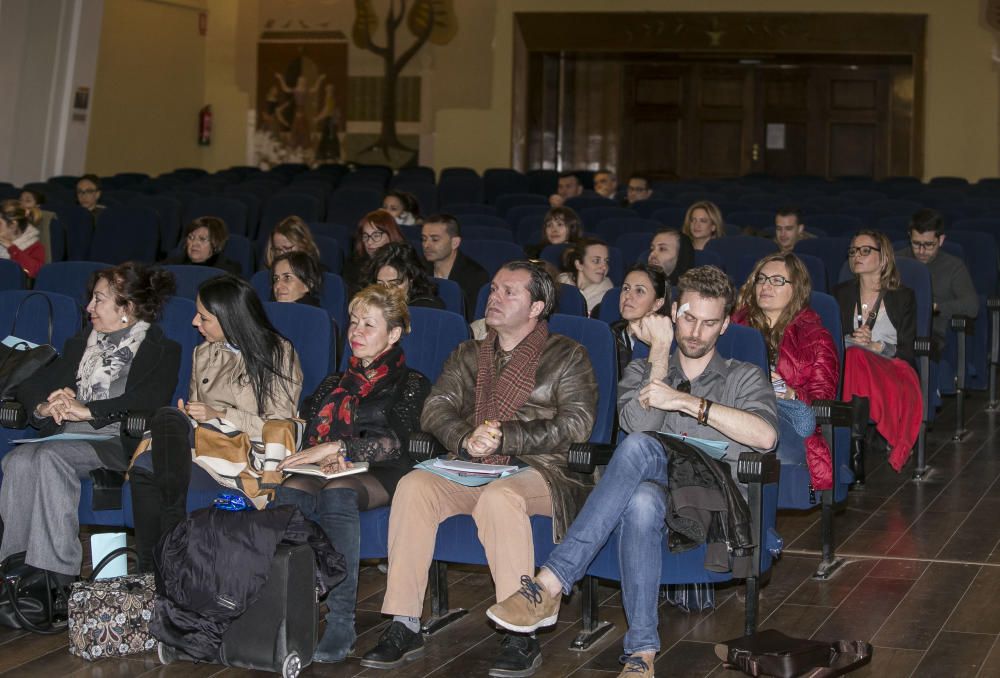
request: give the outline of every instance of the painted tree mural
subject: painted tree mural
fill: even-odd
[[[381,134],[376,142],[364,150],[361,154],[378,149],[388,161],[392,150],[415,152],[399,140],[396,129],[397,107],[397,82],[403,69],[427,42],[437,45],[445,45],[452,40],[457,31],[457,21],[453,6],[453,0],[416,0],[411,4],[404,0],[389,0],[385,24],[385,44],[376,44],[374,37],[380,22],[372,0],[355,0],[356,15],[352,31],[352,39],[356,47],[370,51],[381,58],[384,64],[384,76],[382,86]],[[407,28],[415,39],[397,58],[398,29],[405,20]]]

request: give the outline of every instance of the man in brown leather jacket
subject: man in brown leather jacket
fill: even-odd
[[[522,573],[534,571],[534,554],[530,515],[552,516],[554,539],[559,541],[592,487],[590,478],[567,470],[565,460],[570,443],[588,440],[595,418],[598,390],[588,354],[580,344],[562,335],[549,334],[546,321],[554,308],[556,293],[552,279],[540,267],[528,262],[512,262],[501,268],[493,279],[485,317],[489,330],[485,339],[463,342],[450,357],[426,401],[420,424],[456,456],[473,461],[523,466],[523,471],[479,487],[468,487],[420,469],[405,476],[398,486],[390,513],[388,582],[381,612],[395,617],[374,648],[363,656],[362,666],[389,669],[421,656],[424,650],[419,621],[439,523],[454,515],[471,514],[476,522],[500,601],[519,590]],[[540,646],[534,636],[507,634],[503,639],[501,652],[489,675],[508,677],[531,676],[541,664]]]

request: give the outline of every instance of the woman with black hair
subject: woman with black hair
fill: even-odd
[[[393,217],[399,226],[419,226],[422,222],[418,201],[414,195],[404,191],[392,190],[387,193],[383,200],[382,209],[388,211]]]
[[[307,253],[298,251],[292,251],[275,257],[271,263],[272,299],[281,302],[301,303],[317,307],[321,305],[320,299],[323,283],[323,275],[318,261]]]
[[[4,524],[0,561],[13,553],[26,552],[26,564],[55,573],[57,581],[67,583],[79,574],[82,558],[78,513],[80,479],[99,467],[124,472],[138,441],[120,428],[128,412],[151,411],[168,403],[176,386],[181,354],[180,346],[166,337],[155,321],[175,286],[172,273],[130,262],[95,273],[90,283],[91,297],[86,309],[91,327],[66,342],[62,356],[27,380],[17,389],[17,399],[31,415],[30,422],[47,437],[57,433],[98,434],[93,440],[56,440],[18,445],[2,459],[4,481],[0,486],[0,515]]]
[[[620,378],[630,360],[648,357],[649,347],[637,339],[633,326],[649,315],[668,315],[670,311],[670,286],[662,269],[655,265],[639,263],[632,266],[627,270],[619,298],[619,308],[621,319],[611,324],[611,329],[615,340],[618,365]]]
[[[543,250],[549,245],[560,244],[571,244],[582,238],[582,223],[576,212],[572,208],[559,206],[551,208],[544,216],[541,240],[537,244],[525,246],[525,253],[529,259],[539,259]]]
[[[176,406],[158,409],[150,421],[151,451],[138,456],[131,472],[136,544],[142,571],[151,571],[153,549],[160,537],[186,516],[187,487],[190,482],[193,434],[191,420],[200,424],[221,419],[221,425],[246,434],[251,441],[261,441],[265,420],[291,418],[295,416],[302,385],[302,373],[295,349],[272,325],[252,287],[245,280],[229,275],[207,280],[199,287],[193,324],[206,340],[194,350],[188,402],[179,401]]]
[[[207,216],[194,219],[185,228],[182,239],[183,249],[161,262],[168,265],[194,265],[215,267],[233,275],[240,275],[243,271],[238,263],[224,256],[223,251],[228,240],[228,230],[224,221],[218,217]]]
[[[427,272],[415,251],[408,243],[389,243],[376,252],[369,263],[364,281],[366,285],[379,284],[388,287],[398,287],[405,292],[408,305],[441,309],[445,309],[445,305],[437,293],[437,286]]]

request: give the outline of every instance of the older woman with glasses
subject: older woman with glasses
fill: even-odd
[[[771,382],[777,397],[780,441],[778,455],[783,461],[808,466],[813,487],[817,490],[832,489],[832,465],[831,452],[816,424],[811,408],[813,400],[836,398],[839,379],[839,367],[835,345],[818,314],[810,308],[811,280],[801,260],[792,253],[776,253],[765,257],[758,262],[741,289],[733,322],[755,328],[763,334],[767,348]]]
[[[312,233],[307,224],[300,217],[292,215],[284,219],[275,226],[269,239],[264,261],[266,268],[271,269],[276,257],[292,252],[302,252],[316,260],[320,261],[320,252]]]
[[[872,418],[878,431],[888,444],[890,465],[899,472],[910,456],[918,434],[923,406],[919,382],[912,364],[914,359],[913,346],[916,335],[916,302],[914,292],[902,285],[890,242],[884,234],[864,229],[855,235],[847,252],[849,264],[854,277],[832,290],[840,308],[846,346],[844,372],[843,397],[857,396],[869,399]],[[866,443],[857,431],[851,460],[857,482],[863,483],[865,477],[864,458]]]
[[[392,214],[383,208],[369,213],[359,221],[353,239],[354,243],[353,254],[345,263],[342,274],[349,296],[353,297],[364,285],[365,274],[372,258],[377,251],[390,243],[404,243],[405,239]]]

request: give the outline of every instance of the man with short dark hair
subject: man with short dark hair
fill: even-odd
[[[941,214],[932,209],[921,209],[911,217],[909,234],[911,246],[902,248],[895,253],[897,257],[916,259],[928,267],[932,278],[933,306],[932,340],[935,353],[939,353],[945,346],[952,316],[958,315],[976,317],[979,308],[978,296],[965,263],[959,258],[942,250],[942,246],[946,238],[944,222]]]
[[[814,237],[805,231],[805,225],[802,221],[801,211],[795,207],[785,207],[778,210],[775,219],[775,240],[781,253],[787,253],[792,251],[800,240]]]
[[[690,475],[692,462],[671,452],[668,469],[667,445],[647,432],[664,432],[726,442],[725,460],[735,480],[735,463],[741,453],[749,450],[768,451],[775,447],[778,435],[777,406],[771,382],[758,365],[722,358],[715,345],[728,326],[736,291],[720,269],[703,265],[680,276],[680,294],[670,317],[652,314],[632,323],[632,332],[651,347],[648,360],[632,360],[618,386],[620,423],[630,435],[619,445],[604,473],[565,536],[533,579],[525,569],[520,590],[488,610],[487,615],[503,628],[527,632],[556,622],[562,593],[568,594],[616,528],[620,529],[620,542],[622,599],[629,627],[624,640],[626,659],[621,678],[653,677],[653,659],[660,646],[657,609],[668,496],[674,468],[683,464]],[[726,544],[714,551],[722,555],[735,535],[728,533]],[[673,356],[668,353],[676,332],[677,348]],[[726,556],[726,564],[737,570],[735,562]],[[736,482],[740,494],[746,490]]]
[[[594,189],[597,194],[608,199],[614,199],[617,189],[617,179],[614,173],[607,169],[602,168],[594,174]]]
[[[568,199],[579,196],[583,193],[583,186],[579,178],[575,173],[569,172],[563,172],[558,176],[557,192],[549,197],[549,203],[551,207],[562,207]]]
[[[424,405],[420,426],[435,436],[455,457],[487,464],[513,464],[521,471],[478,487],[468,487],[424,470],[415,470],[399,481],[389,519],[389,568],[382,612],[394,618],[373,649],[363,656],[362,666],[389,670],[424,654],[419,622],[438,526],[450,516],[472,514],[500,600],[519,590],[521,574],[534,568],[534,551],[530,515],[551,515],[555,540],[559,540],[593,485],[567,469],[565,461],[570,443],[587,441],[595,419],[598,394],[595,376],[585,347],[564,336],[549,333],[547,321],[556,303],[556,285],[542,268],[526,260],[505,264],[494,277],[485,318],[489,330],[485,339],[465,341],[452,353]],[[541,665],[540,643],[531,635],[505,634],[500,655],[489,672],[491,676],[531,676]]]
[[[632,205],[637,202],[651,198],[652,192],[651,185],[648,177],[640,174],[632,174],[628,179],[626,196],[625,201],[627,206]]]
[[[481,265],[460,251],[461,232],[458,220],[450,214],[438,214],[426,218],[422,226],[422,248],[425,259],[433,268],[432,275],[437,278],[449,279],[456,282],[462,290],[465,298],[465,313],[467,321],[472,319],[480,290],[489,280],[488,273]]]

